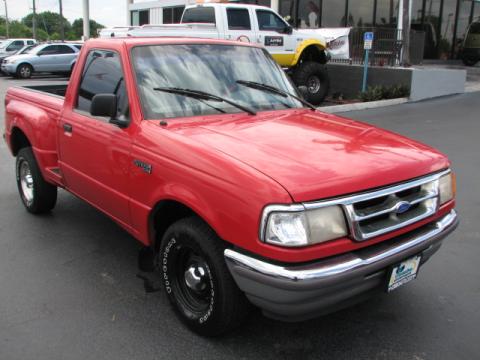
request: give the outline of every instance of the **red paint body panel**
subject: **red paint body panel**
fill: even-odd
[[[149,221],[152,210],[161,200],[175,200],[189,207],[207,222],[221,238],[241,248],[264,257],[285,262],[304,262],[368,246],[416,228],[442,215],[454,206],[454,201],[444,205],[438,214],[431,218],[389,234],[360,243],[344,238],[305,248],[291,249],[268,245],[259,241],[258,234],[261,212],[266,205],[319,200],[354,193],[397,183],[447,168],[449,163],[446,157],[432,148],[396,134],[348,119],[303,109],[262,112],[254,116],[242,114],[170,119],[168,126],[160,126],[159,121],[143,119],[129,53],[133,46],[156,44],[189,43],[233,43],[217,40],[174,38],[144,39],[121,39],[95,40],[85,43],[71,78],[65,99],[20,88],[9,89],[6,98],[6,139],[10,146],[13,128],[21,129],[30,141],[47,180],[59,184],[109,215],[142,243],[148,244],[153,241]],[[125,130],[91,118],[74,110],[81,75],[88,51],[95,48],[114,50],[121,56],[129,100],[131,123]],[[132,164],[135,158],[152,165],[152,173],[148,174]],[[55,167],[61,170],[61,182],[47,169]],[[64,133],[63,123],[73,125],[73,134]]]

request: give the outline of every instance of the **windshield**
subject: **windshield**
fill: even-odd
[[[38,49],[40,45],[34,45],[22,52],[22,54],[33,54]]]
[[[297,94],[286,75],[272,58],[263,49],[245,46],[192,44],[190,45],[160,45],[135,47],[132,51],[133,61],[145,119],[154,119],[197,116],[225,113],[237,113],[243,110],[226,102],[210,102],[206,100],[202,101],[176,93],[156,91],[160,88],[177,88],[201,91],[216,96],[222,97],[256,111],[303,107],[301,103],[293,98],[281,96],[270,92],[244,86],[238,83],[239,80],[256,82],[268,85],[287,92]]]
[[[6,47],[12,43],[12,41],[4,41],[6,42],[2,42],[0,45],[0,50],[4,50]]]

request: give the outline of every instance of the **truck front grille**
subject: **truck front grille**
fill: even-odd
[[[306,208],[313,208],[334,205],[339,205],[344,209],[351,236],[358,241],[363,241],[401,228],[417,222],[432,215],[439,209],[439,195],[438,188],[439,178],[449,171],[439,173],[382,189],[342,198],[321,202],[304,204]]]

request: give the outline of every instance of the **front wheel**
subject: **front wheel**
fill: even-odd
[[[18,152],[16,160],[16,177],[18,190],[23,204],[29,213],[38,214],[48,212],[54,208],[57,200],[57,187],[45,181],[41,173],[33,153],[30,147],[23,148]]]
[[[28,79],[31,78],[33,71],[33,69],[31,65],[27,64],[20,64],[18,68],[16,73],[17,77],[24,79]]]
[[[330,82],[326,66],[320,63],[312,61],[307,61],[298,65],[293,73],[292,78],[296,86],[305,86],[307,89],[307,93],[304,99],[315,105],[321,104],[327,95],[329,90]]]
[[[164,289],[174,309],[181,320],[193,331],[204,336],[217,336],[227,332],[238,326],[244,318],[249,306],[244,294],[240,291],[231,276],[224,259],[224,247],[222,242],[211,228],[199,218],[193,217],[180,220],[169,227],[163,237],[160,249],[159,264],[162,275]]]

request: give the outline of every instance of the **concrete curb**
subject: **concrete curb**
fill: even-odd
[[[474,82],[468,83],[467,81],[465,88],[465,93],[477,92],[480,91],[480,82]]]
[[[403,104],[410,100],[406,97],[400,98],[383,100],[368,102],[362,102],[350,104],[336,105],[332,106],[318,107],[317,109],[323,112],[330,113],[348,112],[351,111],[371,109]]]

